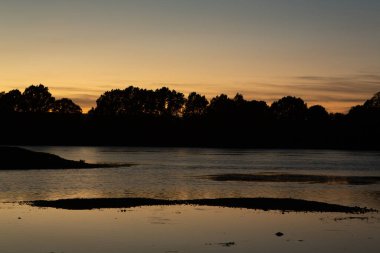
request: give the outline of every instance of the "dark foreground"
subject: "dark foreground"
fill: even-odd
[[[367,208],[346,206],[321,202],[287,198],[230,198],[208,199],[180,200],[169,200],[142,198],[94,198],[92,199],[71,199],[49,200],[39,200],[27,202],[27,204],[38,207],[49,207],[72,210],[85,210],[105,208],[127,208],[147,206],[152,206],[187,205],[210,206],[253,209],[266,211],[271,210],[287,211],[306,212],[330,212],[353,213],[358,213],[377,212],[376,210]]]
[[[116,167],[120,165],[112,164],[90,164],[83,161],[75,161],[64,159],[56,155],[40,152],[36,152],[21,148],[15,147],[0,147],[0,170],[19,170],[42,169],[78,169],[93,168]]]

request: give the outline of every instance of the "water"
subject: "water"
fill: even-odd
[[[222,197],[289,197],[380,209],[380,183],[358,185],[341,183],[319,183],[214,181],[204,176],[232,173],[284,173],[345,176],[380,176],[380,152],[362,152],[319,150],[243,150],[180,148],[83,147],[29,147],[33,150],[53,153],[65,158],[93,163],[125,163],[133,165],[115,168],[76,170],[54,170],[0,171],[0,253],[72,252],[77,253],[100,252],[279,252],[379,252],[380,218],[379,213],[361,214],[308,213],[286,213],[212,207],[180,206],[160,206],[129,208],[126,213],[116,209],[77,211],[38,208],[18,204],[17,201],[43,199],[109,197],[139,197],[173,199],[215,198]],[[283,237],[274,236],[279,231],[284,233]]]
[[[251,173],[270,172],[327,175],[364,176],[380,176],[380,152],[360,152],[320,150],[240,150],[205,149],[185,148],[143,148],[109,147],[33,147],[32,150],[53,153],[65,158],[75,160],[84,160],[91,163],[127,163],[133,165],[129,167],[83,170],[0,171],[0,201],[17,201],[43,199],[52,199],[82,197],[139,197],[173,199],[215,198],[222,197],[287,197],[298,198],[350,205],[367,206],[380,209],[380,184],[362,185],[332,184],[282,183],[260,182],[219,182],[204,178],[205,175],[213,175],[229,173]]]
[[[379,220],[372,218],[368,220],[350,220],[334,221],[336,217],[329,214],[282,213],[210,207],[206,208],[199,208],[187,206],[174,206],[170,207],[155,207],[133,208],[124,213],[113,209],[82,211],[72,211],[51,209],[15,208],[0,209],[0,252],[5,253],[26,253],[72,252],[79,253],[160,252],[164,253],[185,252],[283,252],[287,253],[300,252],[323,252],[330,253],[343,252],[347,253],[358,252],[375,253],[379,252]],[[284,233],[284,237],[278,237],[274,234],[280,231]],[[229,247],[223,246],[231,242],[235,244]],[[348,215],[339,215],[340,219]]]

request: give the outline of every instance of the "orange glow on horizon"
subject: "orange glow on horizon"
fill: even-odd
[[[213,1],[185,1],[169,0],[164,4],[154,0],[134,1],[48,1],[37,0],[33,1],[8,1],[2,4],[0,10],[0,29],[2,33],[0,43],[2,51],[0,66],[0,92],[17,88],[21,90],[30,85],[41,83],[49,87],[54,96],[71,98],[83,107],[84,111],[95,105],[95,101],[104,91],[131,85],[139,87],[153,89],[165,86],[187,94],[193,90],[210,98],[222,92],[232,96],[238,92],[243,94],[248,99],[264,100],[269,103],[287,95],[302,97],[309,104],[320,104],[335,112],[346,112],[352,106],[361,103],[380,90],[379,10],[380,5],[374,1],[325,2],[299,2],[270,0],[264,1]]]

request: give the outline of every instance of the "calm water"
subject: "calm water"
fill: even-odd
[[[17,201],[82,197],[140,197],[182,199],[228,197],[291,197],[350,205],[365,206],[380,209],[380,184],[365,185],[255,182],[220,182],[207,179],[202,176],[229,173],[255,173],[266,172],[347,176],[380,176],[380,152],[358,152],[319,150],[229,150],[173,148],[80,147],[34,147],[29,149],[57,154],[65,158],[95,163],[129,163],[130,167],[83,170],[0,171],[0,249],[1,253],[36,252],[167,252],[375,252],[379,252],[380,217],[378,213],[359,215],[323,213],[286,213],[212,207],[180,206],[129,208],[126,213],[116,209],[84,211],[75,211],[35,208],[13,202]],[[283,238],[273,235],[279,231],[284,232]],[[234,243],[226,248],[228,242]]]
[[[274,172],[327,175],[369,175],[380,176],[380,152],[356,152],[342,151],[280,150],[271,151],[265,150],[229,150],[174,148],[130,148],[108,147],[34,147],[30,149],[56,154],[68,159],[79,160],[94,163],[128,163],[134,165],[129,167],[82,170],[0,171],[0,201],[13,201],[83,197],[144,197],[174,199],[208,198],[225,197],[289,197],[323,201],[343,204],[365,206],[380,208],[380,184],[362,185],[288,183],[253,182],[216,182],[201,177],[207,175],[230,173],[245,173]]]

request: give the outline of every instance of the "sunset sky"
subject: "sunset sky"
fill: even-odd
[[[330,111],[345,112],[353,105],[361,103],[380,90],[380,0],[173,0],[0,0],[0,92],[17,88],[21,90],[30,85],[41,83],[49,87],[55,97],[69,97],[86,109],[95,105],[96,98],[105,91],[115,88],[123,88],[130,85],[153,89],[166,86],[186,94],[193,90],[211,97],[224,92],[232,96],[237,92],[242,93],[246,99],[264,100],[269,103],[286,95],[302,96],[309,105],[322,104]]]

